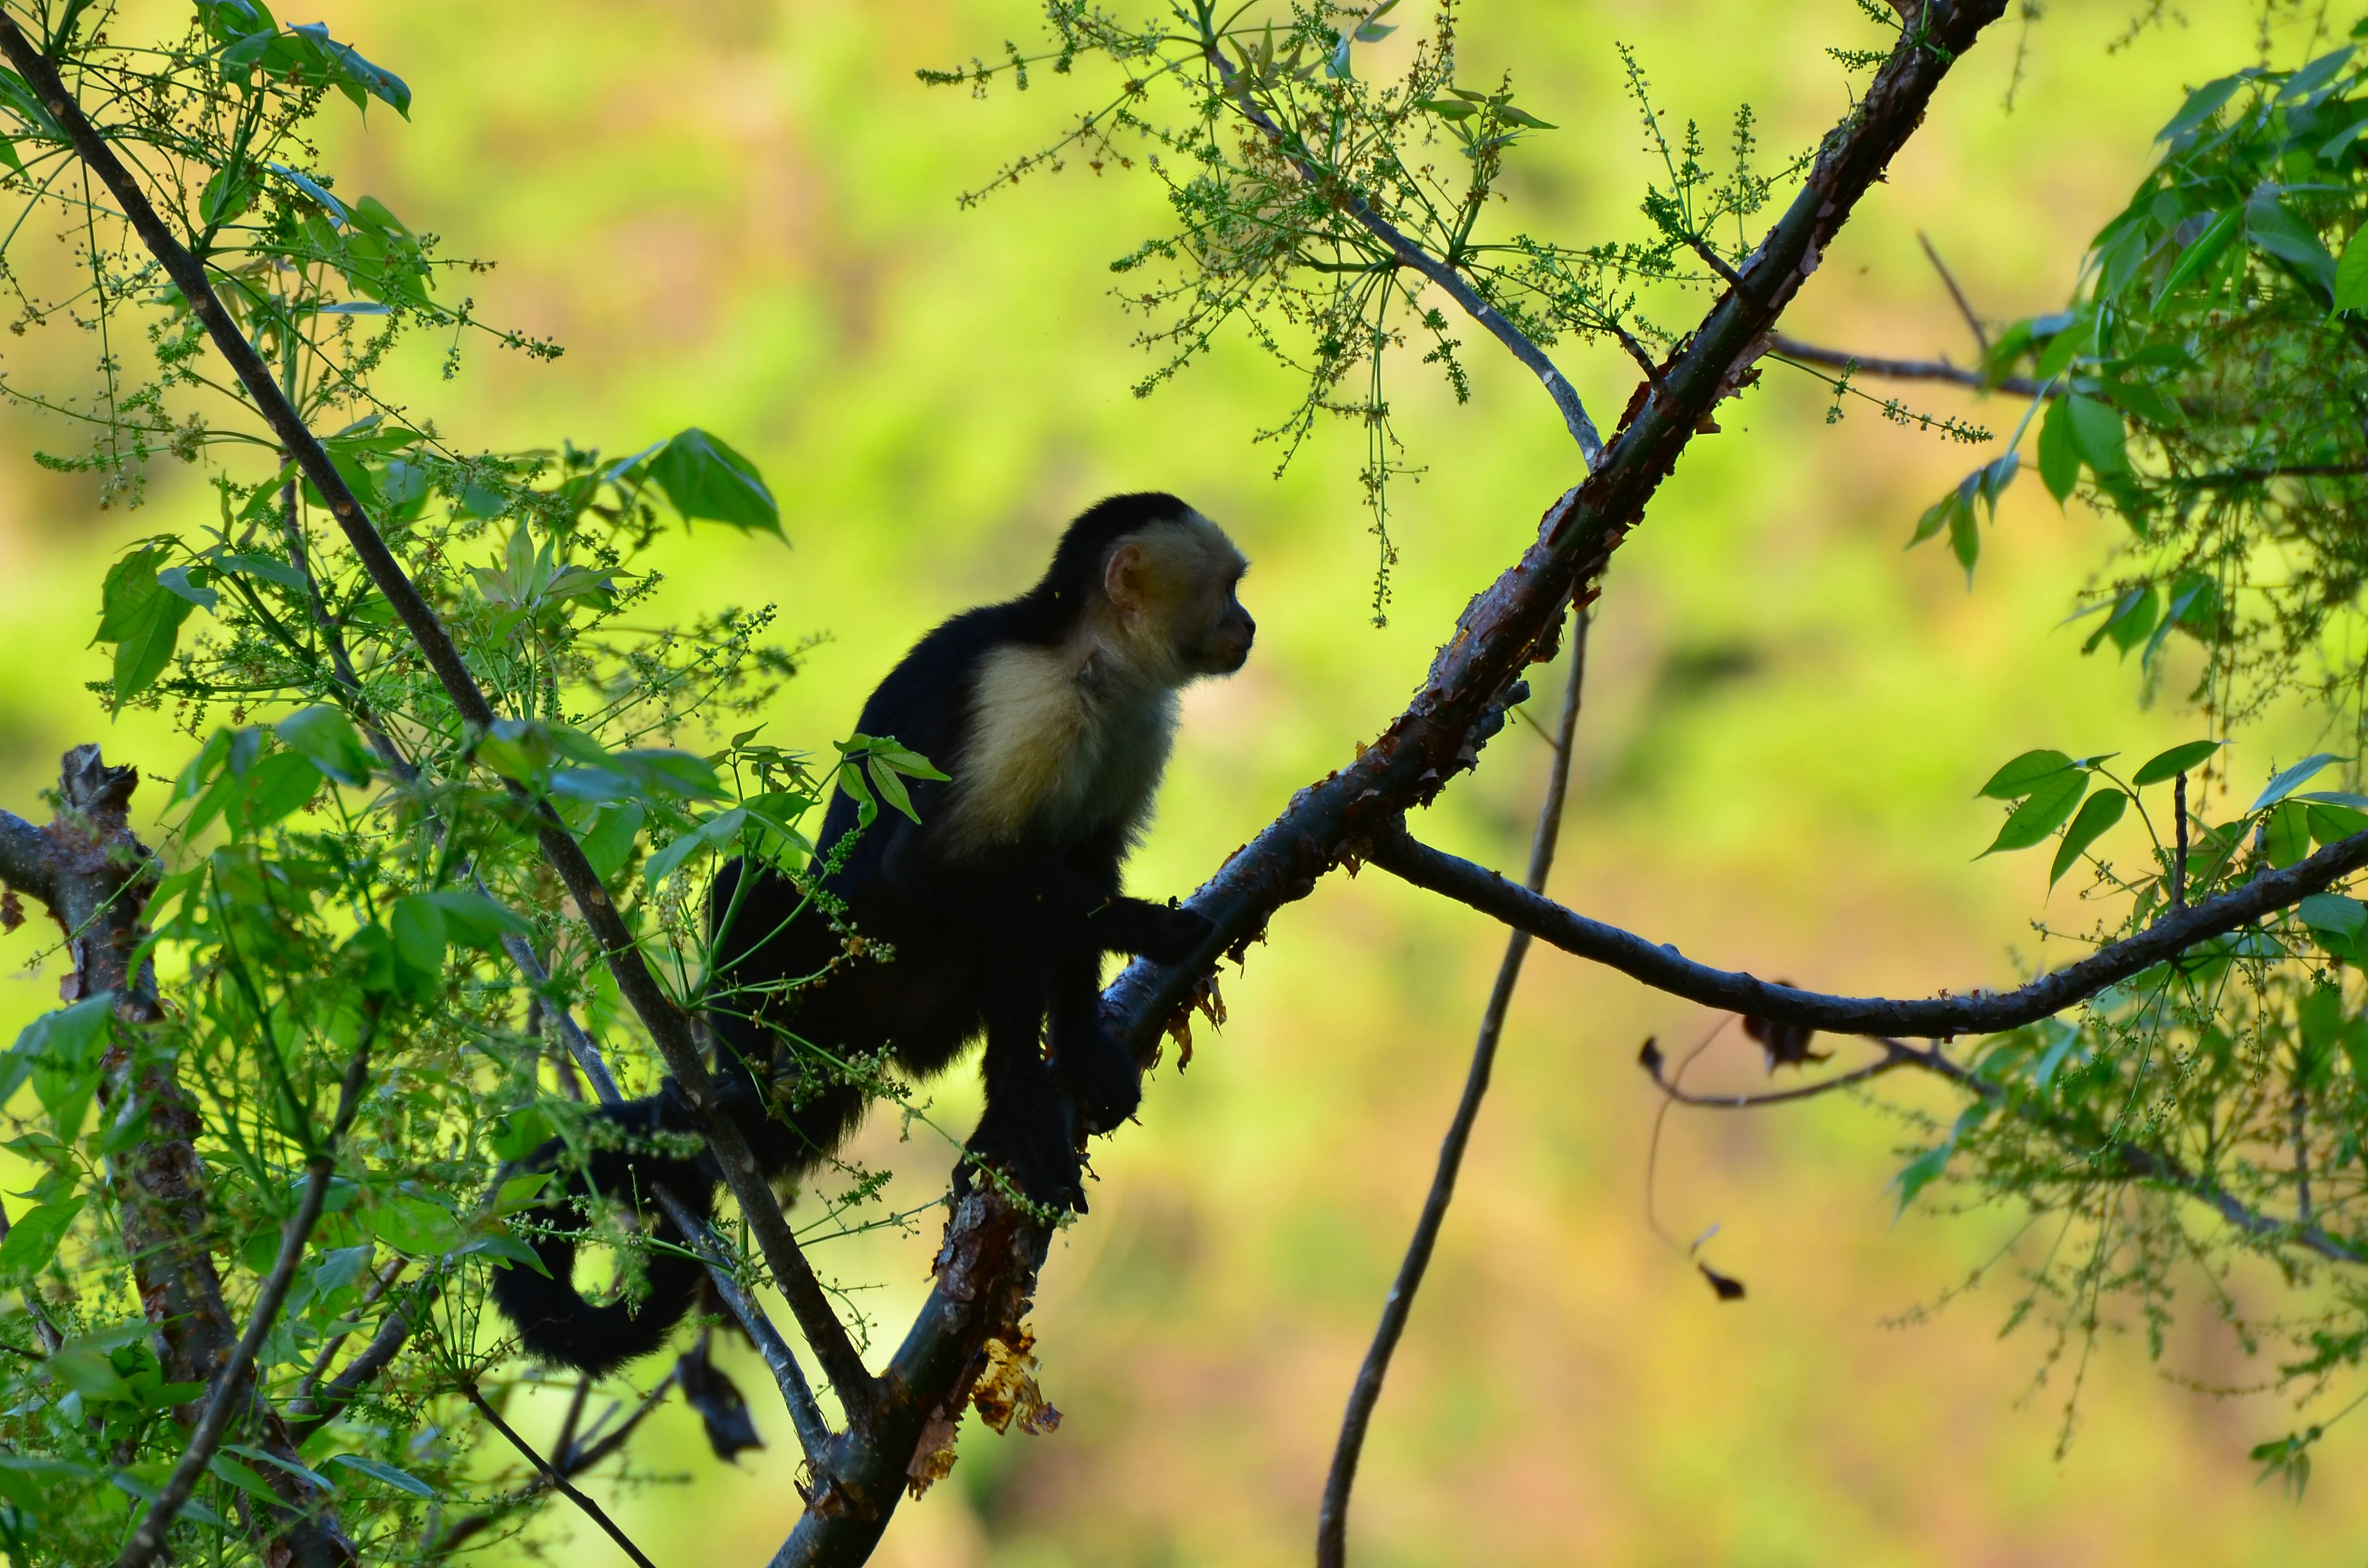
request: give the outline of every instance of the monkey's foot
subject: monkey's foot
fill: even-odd
[[[1135,1112],[1142,1099],[1141,1074],[1126,1046],[1096,1022],[1084,1039],[1065,1038],[1055,1032],[1053,1069],[1071,1097],[1087,1133],[1110,1132]]]
[[[995,1167],[1008,1176],[1029,1200],[1055,1208],[1087,1211],[1082,1183],[1083,1166],[1066,1115],[998,1115],[998,1108],[991,1102],[967,1145],[975,1162]],[[970,1160],[957,1169],[955,1185],[958,1197],[974,1183]]]

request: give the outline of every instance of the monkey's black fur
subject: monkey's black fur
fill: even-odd
[[[785,1029],[839,1061],[884,1049],[905,1073],[926,1077],[943,1069],[982,1030],[986,1108],[969,1144],[972,1160],[1002,1168],[1035,1200],[1083,1209],[1081,1134],[1112,1129],[1140,1102],[1139,1069],[1099,1016],[1101,957],[1111,951],[1179,961],[1210,929],[1199,915],[1121,895],[1121,867],[1140,815],[1124,812],[1084,824],[1038,822],[1009,842],[952,847],[937,833],[956,783],[914,779],[909,788],[920,824],[883,808],[824,884],[864,941],[892,945],[889,962],[846,953],[844,937],[787,877],[737,859],[721,869],[711,893],[710,1022],[722,1043],[716,1066],[723,1100],[769,1177],[805,1170],[837,1148],[862,1116],[865,1091],[776,1043]],[[596,1151],[582,1176],[527,1218],[552,1232],[532,1243],[550,1276],[518,1266],[496,1273],[492,1292],[532,1356],[598,1374],[656,1348],[698,1298],[700,1266],[664,1248],[649,1253],[647,1296],[637,1305],[587,1303],[570,1278],[577,1245],[573,1198],[586,1189],[655,1214],[651,1187],[661,1184],[704,1219],[721,1176],[710,1157],[687,1158],[652,1148],[654,1135],[694,1130],[671,1078],[660,1094],[602,1112],[624,1147]],[[959,782],[976,744],[982,666],[1002,649],[1059,649],[1106,600],[1102,574],[1113,547],[1139,529],[1194,516],[1173,495],[1141,493],[1107,498],[1071,523],[1041,582],[1021,597],[956,615],[928,634],[867,700],[857,727],[919,752]],[[1226,584],[1224,649],[1195,673],[1223,673],[1239,665],[1255,629]],[[858,803],[842,790],[833,796],[818,842],[817,870],[858,822]],[[561,1151],[556,1140],[522,1163],[529,1169],[552,1169]],[[662,1215],[655,1237],[680,1242]]]

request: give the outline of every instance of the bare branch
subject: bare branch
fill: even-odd
[[[1918,237],[1921,247],[1940,276],[1973,335],[1982,356],[1987,358],[1990,347],[1987,329],[1926,233],[1919,231]]]
[[[2022,377],[2005,377],[1993,381],[1978,371],[1957,367],[1946,360],[1907,360],[1867,356],[1825,347],[1781,334],[1771,339],[1771,353],[1782,358],[1836,369],[1853,370],[1882,379],[1944,382],[1983,392],[2000,392],[2024,397],[2058,396],[2056,386]]]
[[[532,1463],[550,1486],[570,1499],[598,1524],[640,1568],[655,1568],[649,1559],[597,1503],[578,1489],[516,1433],[484,1399],[473,1382],[461,1390],[480,1413],[523,1456]]]
[[[1416,270],[1440,289],[1535,375],[1558,410],[1589,469],[1601,459],[1602,442],[1574,387],[1540,347],[1475,290],[1450,261],[1434,256],[1375,211],[1359,194],[1339,188],[1292,150],[1293,141],[1249,96],[1235,64],[1212,43],[1203,51],[1246,119],[1266,135],[1309,185],[1325,189],[1352,219],[1381,241],[1399,263]]]
[[[489,728],[497,717],[440,621],[381,538],[365,509],[213,290],[205,264],[174,234],[141,185],[66,88],[55,66],[9,17],[0,12],[0,48],[64,131],[78,155],[105,184],[140,240],[177,287],[279,442],[318,491],[365,570],[414,641],[465,723]],[[871,1409],[878,1390],[828,1303],[740,1131],[723,1111],[687,1017],[660,985],[597,874],[548,801],[533,798],[516,781],[505,781],[538,814],[537,841],[586,920],[617,983],[650,1034],[689,1103],[768,1264],[848,1411],[860,1422]]]
[[[1440,1149],[1433,1181],[1348,1403],[1319,1512],[1316,1551],[1318,1568],[1340,1568],[1346,1560],[1345,1540],[1349,1498],[1366,1435],[1394,1355],[1443,1225],[1465,1151],[1490,1079],[1502,1028],[1531,940],[1529,932],[1516,930],[1510,937],[1484,1013],[1463,1094]],[[1554,759],[1535,828],[1527,886],[1542,892],[1553,861],[1564,812],[1576,728],[1582,703],[1589,617],[1582,609],[1572,627],[1570,668],[1554,745]]]
[[[1498,873],[1420,844],[1400,832],[1377,835],[1367,858],[1406,881],[1463,903],[1580,957],[1605,964],[1666,993],[1748,1017],[1838,1033],[1941,1039],[2000,1032],[2049,1017],[2156,964],[2175,959],[2203,940],[2242,928],[2270,913],[2290,906],[2368,865],[2368,831],[2337,842],[2283,870],[2264,871],[2242,887],[2162,917],[2146,930],[2012,991],[1909,999],[1843,996],[1812,992],[1695,962],[1670,948],[1583,915],[1507,881]]]
[[[1884,1041],[1885,1054],[1873,1063],[1792,1089],[1757,1094],[1707,1095],[1684,1090],[1674,1077],[1665,1074],[1663,1060],[1654,1041],[1648,1040],[1638,1062],[1668,1100],[1691,1108],[1716,1109],[1751,1109],[1815,1098],[1864,1082],[1907,1065],[1920,1064],[1923,1054],[1892,1041]]]

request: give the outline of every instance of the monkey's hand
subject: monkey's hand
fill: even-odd
[[[1187,909],[1154,903],[1141,899],[1118,896],[1092,914],[1087,923],[1089,935],[1104,950],[1139,955],[1163,965],[1182,963],[1193,956],[1214,931],[1213,924],[1204,916]]]

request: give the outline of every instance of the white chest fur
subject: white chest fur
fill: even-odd
[[[1068,649],[1006,645],[985,657],[975,681],[969,741],[955,770],[943,819],[933,830],[947,848],[959,852],[992,847],[1058,824],[1063,838],[1079,839],[1117,826],[1129,839],[1143,827],[1171,747],[1177,720],[1178,696],[1165,686],[1121,685],[1102,676],[1103,661]]]

